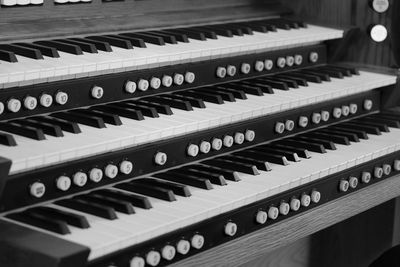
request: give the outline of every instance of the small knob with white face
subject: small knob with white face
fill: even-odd
[[[285,123],[285,129],[288,131],[292,131],[294,129],[295,125],[294,121],[292,120],[287,120]]]
[[[235,132],[234,138],[234,142],[235,144],[239,144],[239,145],[244,143],[245,139],[245,135],[243,133],[237,132],[236,134]]]
[[[311,194],[311,201],[314,203],[319,203],[319,202],[321,199],[321,193],[319,191],[315,190],[313,190]]]
[[[363,108],[368,111],[370,111],[372,109],[373,105],[373,104],[372,100],[368,99],[366,99],[363,104]]]
[[[260,61],[256,61],[255,65],[254,67],[257,72],[261,72],[263,71],[265,66],[264,63],[265,62]]]
[[[118,174],[118,167],[116,165],[112,164],[108,164],[105,168],[104,172],[105,172],[106,177],[111,178],[109,179],[114,179]]]
[[[205,154],[209,153],[211,149],[211,145],[210,142],[204,141],[203,140],[200,144],[200,145],[199,149],[201,153]]]
[[[196,77],[194,73],[192,72],[186,72],[185,75],[185,79],[186,83],[190,84],[194,83]]]
[[[95,99],[101,99],[103,97],[104,93],[104,89],[102,87],[98,86],[94,86],[93,88],[92,86],[91,92],[91,96]]]
[[[264,211],[258,211],[256,215],[256,218],[255,219],[258,224],[265,224],[267,220],[268,216],[268,214]]]
[[[87,180],[88,178],[86,173],[79,171],[80,172],[76,172],[73,176],[73,182],[76,186],[83,187],[85,184],[86,186]]]
[[[140,79],[137,84],[139,90],[142,91],[147,91],[149,87],[149,83],[148,81],[144,79]]]
[[[400,171],[400,160],[395,160],[394,163],[393,167],[395,171]]]
[[[349,182],[346,180],[341,180],[339,183],[339,190],[342,192],[347,192],[349,188]]]
[[[96,183],[100,182],[102,180],[103,176],[103,171],[101,169],[97,168],[92,168],[89,174],[89,176],[90,180]]]
[[[255,137],[255,132],[252,130],[246,130],[245,135],[245,139],[247,142],[251,142],[254,141]]]
[[[153,251],[148,252],[146,256],[146,263],[151,266],[156,266],[160,263],[161,257],[160,253],[156,251],[152,250]]]
[[[218,138],[214,138],[212,141],[212,149],[217,151],[221,149],[223,145],[223,144],[222,140]]]
[[[68,98],[69,98],[67,93],[63,92],[59,91],[61,92],[57,92],[55,98],[56,103],[60,105],[64,105],[68,102]]]
[[[280,68],[284,68],[286,65],[286,59],[283,57],[279,57],[277,60],[277,66]]]
[[[39,198],[43,197],[46,191],[46,187],[43,183],[39,182],[34,182],[34,183],[30,185],[30,189],[29,189],[31,196],[36,197],[34,198]]]
[[[167,245],[163,247],[161,251],[162,258],[163,258],[169,261],[173,259],[174,258],[176,254],[176,250],[175,247],[174,247],[170,245]]]
[[[377,178],[382,178],[382,177],[384,173],[382,168],[380,167],[375,167],[374,170],[374,177]]]
[[[64,191],[66,191],[70,189],[71,185],[71,179],[69,177],[65,176],[60,176],[56,181],[56,186],[59,190]]]
[[[225,226],[224,231],[225,234],[232,237],[232,236],[236,235],[238,228],[236,223],[232,222],[228,222]]]
[[[156,90],[160,88],[162,83],[161,81],[162,80],[156,77],[152,77],[150,81],[150,86],[152,89],[156,89]]]
[[[382,25],[378,24],[370,27],[370,31],[369,33],[372,40],[378,43],[382,42],[386,40],[388,36],[388,32],[386,27]]]
[[[37,100],[36,98],[31,96],[27,96],[24,100],[24,107],[29,110],[34,110],[37,106],[38,101]]]
[[[305,194],[304,193],[301,197],[301,205],[304,207],[308,207],[310,205],[311,201],[311,197],[309,195]]]
[[[130,260],[130,264],[129,267],[145,267],[145,261],[142,257],[136,256],[134,257]]]
[[[120,172],[127,175],[128,174],[130,174],[133,170],[133,163],[131,161],[125,160],[121,162],[119,168]]]
[[[312,118],[312,122],[315,124],[319,124],[321,121],[322,117],[320,113],[313,113]]]
[[[237,72],[236,66],[232,65],[228,65],[226,69],[226,74],[231,77],[235,76]]]
[[[218,67],[216,71],[216,76],[219,78],[225,78],[227,74],[227,69],[224,67]]]
[[[163,86],[168,88],[172,86],[173,82],[173,78],[172,77],[168,75],[164,75],[162,78],[162,84]]]
[[[334,108],[332,114],[334,118],[339,119],[341,117],[342,113],[342,109],[340,108]]]
[[[358,178],[353,176],[352,175],[349,179],[349,184],[352,189],[355,189],[358,185]]]
[[[276,207],[270,207],[268,210],[268,217],[273,220],[277,219],[279,215],[279,209]]]
[[[187,148],[187,155],[191,157],[196,157],[198,155],[199,151],[199,147],[197,145],[193,144],[189,144]]]
[[[275,132],[279,134],[282,134],[285,130],[285,124],[281,122],[277,122],[275,125]]]
[[[385,164],[382,166],[383,172],[385,175],[390,175],[390,174],[392,170],[392,169],[391,165],[387,164]]]
[[[291,210],[296,211],[298,211],[300,208],[301,204],[300,200],[296,198],[292,198],[290,202],[290,206]]]
[[[241,70],[242,74],[249,74],[251,70],[251,68],[250,64],[246,63],[243,63],[241,66]]]
[[[342,115],[346,117],[350,114],[350,107],[346,105],[343,105],[342,108]]]
[[[127,81],[125,84],[125,91],[130,94],[132,94],[136,91],[137,87],[137,86],[136,82],[131,81]]]
[[[0,114],[2,114],[4,112],[5,108],[3,103],[1,101],[0,104]]]
[[[189,241],[185,240],[180,240],[177,244],[177,252],[180,254],[185,255],[189,252],[190,248],[190,244]]]
[[[157,152],[154,157],[154,160],[155,164],[156,164],[160,166],[165,165],[165,164],[167,161],[167,154],[163,152]]]
[[[15,113],[19,111],[20,111],[21,107],[21,101],[17,99],[13,98],[11,98],[7,103],[7,107],[8,111],[13,112],[11,113]]]
[[[199,234],[196,234],[192,237],[191,242],[191,246],[196,249],[200,249],[204,246],[205,240],[204,236]]]
[[[364,183],[369,183],[371,180],[372,176],[370,172],[363,172],[361,176],[361,181]]]
[[[325,122],[326,122],[328,121],[330,117],[330,113],[327,111],[322,111],[321,114],[321,120]]]
[[[316,52],[311,52],[309,56],[309,60],[311,63],[315,63],[318,62],[319,58],[319,54]]]
[[[231,148],[234,143],[234,140],[232,136],[228,135],[227,135],[225,136],[224,136],[223,140],[223,144],[224,146],[229,148],[230,146]]]
[[[287,215],[289,213],[290,209],[290,205],[288,203],[284,202],[282,202],[279,207],[279,211],[281,215]]]
[[[308,126],[308,121],[309,123],[308,117],[304,116],[300,116],[298,124],[300,127],[304,128]]]
[[[179,86],[183,84],[185,80],[184,76],[181,74],[177,73],[174,75],[174,79],[173,77],[174,84],[179,85]]]
[[[274,62],[271,60],[268,59],[264,61],[265,70],[272,70],[273,66],[274,66]]]
[[[301,55],[295,55],[294,60],[295,58],[295,65],[299,65],[298,66],[302,64],[303,62],[303,56]]]
[[[352,105],[351,103],[349,107],[350,109],[350,114],[354,114],[353,115],[357,113],[358,109],[358,105],[354,103],[352,103]]]
[[[288,67],[292,67],[293,66],[295,62],[295,58],[292,56],[287,56],[286,59],[286,64]]]

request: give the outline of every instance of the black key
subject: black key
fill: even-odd
[[[201,165],[197,164],[195,165],[191,165],[182,167],[183,169],[186,168],[194,169],[199,171],[210,172],[217,175],[221,175],[224,176],[225,179],[237,182],[241,180],[239,176],[238,172],[226,169],[224,169],[216,167]]]
[[[69,234],[71,233],[66,222],[59,220],[50,219],[38,214],[35,214],[29,211],[23,211],[25,212],[9,214],[9,215],[5,216],[7,217],[20,222],[40,228],[53,232],[63,235]]]
[[[263,96],[264,95],[262,90],[260,88],[251,86],[245,84],[235,83],[227,83],[229,84],[224,84],[218,85],[218,87],[223,88],[245,92],[247,94],[259,96]]]
[[[75,199],[78,199],[92,203],[98,204],[99,205],[103,205],[111,207],[117,211],[127,214],[134,214],[135,212],[134,208],[133,208],[132,204],[127,201],[118,200],[111,197],[106,197],[93,193],[89,193],[91,194],[77,196]]]
[[[317,131],[320,132],[327,134],[330,134],[342,136],[346,137],[352,142],[360,142],[359,138],[358,138],[357,134],[346,132],[337,131],[329,129],[330,128],[324,128],[326,129],[321,129]]]
[[[400,128],[400,121],[396,119],[394,119],[388,116],[386,116],[379,114],[374,114],[374,115],[366,117],[359,119],[362,121],[369,121],[374,122],[378,121],[386,124],[390,127],[396,128]]]
[[[287,151],[275,148],[273,148],[268,145],[263,145],[261,146],[254,147],[251,149],[258,151],[266,152],[271,154],[275,154],[277,155],[286,157],[289,161],[297,162],[301,160],[300,159],[296,152],[291,151]]]
[[[268,31],[276,32],[277,31],[277,27],[276,26],[271,24],[264,21],[251,21],[253,22],[248,22],[254,25],[259,25],[264,26],[267,30]]]
[[[321,67],[325,70],[329,70],[338,72],[342,73],[343,76],[347,77],[351,77],[352,75],[351,71],[347,69],[343,68],[338,68],[334,66],[326,65],[328,66],[325,66]]]
[[[120,119],[118,115],[109,113],[102,111],[86,109],[78,109],[80,110],[75,110],[69,111],[74,114],[79,114],[97,117],[101,118],[106,123],[118,126],[122,125],[121,119]]]
[[[375,121],[364,121],[356,119],[356,120],[351,121],[351,123],[355,123],[355,124],[371,126],[378,127],[380,131],[385,132],[390,132],[390,130],[387,124]]]
[[[82,50],[79,46],[72,44],[68,44],[52,40],[53,41],[38,41],[33,43],[37,44],[52,47],[60,51],[76,55],[81,55],[83,54]]]
[[[241,28],[233,27],[232,26],[230,27],[227,25],[220,24],[218,25],[213,25],[213,27],[216,27],[220,29],[230,30],[231,31],[233,35],[241,36],[245,35],[244,34]]]
[[[327,134],[322,132],[316,131],[317,132],[312,132],[303,134],[302,136],[313,138],[315,138],[330,141],[334,143],[345,145],[350,145],[350,141],[347,137],[339,135],[336,135],[332,133],[331,134]]]
[[[212,88],[203,87],[201,88],[196,89],[196,92],[203,92],[207,94],[212,94],[221,96],[221,98],[225,101],[232,102],[236,102],[234,95],[228,92],[220,91],[218,89]]]
[[[344,78],[344,75],[339,71],[331,70],[324,68],[316,68],[315,71],[318,72],[325,73],[332,77],[342,79]]]
[[[243,163],[248,164],[254,164],[259,170],[266,171],[271,171],[271,168],[268,162],[263,160],[259,160],[254,158],[245,157],[233,155],[230,155],[226,156],[220,157],[220,159],[229,160],[235,162]]]
[[[327,128],[329,129],[345,133],[349,133],[356,134],[358,138],[368,140],[366,139],[370,139],[369,138],[366,131],[354,129],[350,129],[348,128],[342,127],[339,125],[334,125]]]
[[[133,33],[126,33],[120,34],[120,35],[132,37],[144,40],[145,42],[150,43],[161,46],[165,45],[164,39],[161,37],[145,33],[140,33],[137,32]]]
[[[230,88],[226,88],[220,87],[217,85],[215,87],[211,87],[209,88],[214,88],[219,91],[223,91],[231,93],[235,98],[244,100],[248,98],[247,97],[244,91],[231,89]]]
[[[179,94],[184,96],[188,96],[201,99],[204,101],[217,104],[223,104],[224,102],[221,96],[212,94],[210,93],[205,93],[192,90],[188,90],[190,91],[180,91]]]
[[[81,114],[74,112],[70,111],[68,112],[64,112],[54,113],[50,116],[78,123],[97,128],[106,128],[104,120],[102,118],[95,116]]]
[[[192,176],[194,177],[208,179],[212,184],[216,184],[222,186],[227,185],[227,184],[223,176],[219,175],[215,175],[208,173],[199,171],[192,169],[185,169],[181,168],[175,171],[179,172],[181,174]]]
[[[289,164],[288,160],[285,156],[281,155],[274,154],[269,152],[260,150],[251,149],[249,150],[245,150],[233,153],[233,155],[237,156],[253,158],[260,160],[268,161],[268,162],[285,166]]]
[[[275,26],[280,29],[288,30],[292,29],[291,28],[290,24],[282,20],[278,19],[272,19],[265,21]]]
[[[174,35],[177,38],[186,39],[184,38],[189,38],[197,40],[205,41],[206,39],[205,35],[203,33],[192,31],[189,29],[182,30],[174,29],[167,29],[169,30],[164,30],[161,32],[165,32],[165,33]]]
[[[116,103],[117,104],[112,104],[101,106],[94,106],[89,109],[94,110],[103,111],[105,112],[115,114],[119,116],[128,118],[136,120],[144,120],[144,118],[142,112],[138,110],[126,107],[121,107]]]
[[[177,44],[178,41],[174,35],[158,32],[152,32],[154,31],[148,33],[152,35],[158,36],[164,39],[164,42],[172,44]]]
[[[264,78],[257,78],[259,79],[255,79],[255,81],[264,84],[266,84],[272,87],[273,88],[287,91],[288,89],[289,91],[289,86],[284,82],[274,81],[270,79]]]
[[[300,22],[294,21],[289,20],[281,18],[279,20],[289,25],[291,28],[296,29],[300,28],[301,27],[300,24],[301,23],[301,25],[305,25],[306,24]]]
[[[38,140],[44,140],[46,139],[43,131],[40,129],[34,127],[21,125],[21,124],[10,121],[11,122],[0,122],[0,130],[18,135],[26,137],[31,139]]]
[[[248,27],[254,31],[260,32],[263,33],[267,33],[268,31],[267,27],[266,27],[262,25],[249,23],[250,22],[242,22],[238,23],[238,25],[242,25],[246,27]]]
[[[138,182],[152,186],[164,188],[173,191],[175,195],[179,195],[185,197],[190,197],[191,193],[188,187],[185,185],[164,180],[153,178],[149,177],[151,178],[148,178],[136,179],[135,182]]]
[[[151,209],[152,207],[150,201],[147,197],[143,196],[115,190],[107,189],[100,189],[102,190],[93,191],[95,194],[100,195],[107,197],[109,197],[120,200],[127,201],[133,205],[133,206],[145,209]]]
[[[217,35],[214,31],[210,30],[201,29],[193,28],[185,28],[180,30],[195,32],[199,33],[204,34],[205,37],[209,39],[218,39]]]
[[[7,146],[16,146],[17,144],[13,136],[9,134],[0,132],[0,144]]]
[[[132,46],[138,47],[141,48],[145,48],[147,47],[143,39],[139,38],[131,37],[133,36],[128,36],[121,34],[119,35],[107,35],[108,37],[120,39],[126,40],[131,42]]]
[[[211,26],[205,26],[197,27],[195,28],[201,30],[206,31],[210,31],[214,32],[218,35],[228,37],[233,37],[233,32],[227,29],[216,27],[213,25]]]
[[[291,76],[290,77],[290,73],[288,74],[282,74],[275,76],[272,77],[276,77],[285,79],[289,79],[295,81],[298,85],[303,86],[308,86],[308,84],[307,80],[302,78]]]
[[[370,134],[379,135],[381,135],[382,134],[379,128],[377,127],[364,125],[358,124],[351,122],[344,122],[346,123],[341,123],[340,126],[348,129],[352,129],[361,130],[366,132]]]
[[[64,135],[60,126],[51,124],[46,122],[44,122],[36,121],[30,118],[26,118],[28,119],[18,120],[14,121],[22,125],[29,126],[36,128],[41,129],[45,134],[57,137],[63,137]]]
[[[24,47],[26,46],[21,46],[17,44],[11,44],[13,45],[7,44],[0,44],[0,50],[12,52],[18,55],[29,58],[36,59],[36,60],[43,59],[43,57],[40,51],[40,50],[34,48]]]
[[[91,44],[95,45],[96,49],[99,50],[107,52],[112,52],[112,49],[109,43],[107,42],[97,40],[93,40],[84,38],[72,38],[69,40],[77,41],[79,42]]]
[[[307,159],[311,158],[311,156],[308,150],[303,148],[299,148],[291,146],[283,145],[272,143],[268,145],[272,148],[273,148],[288,152],[295,152],[299,157]]]
[[[87,37],[84,37],[87,39],[97,41],[106,42],[113,46],[119,47],[125,49],[133,49],[132,43],[129,41],[125,39],[113,37],[105,36],[91,36]]]
[[[188,96],[185,96],[179,95],[179,92],[172,94],[165,95],[168,96],[170,98],[183,101],[188,101],[193,107],[202,108],[206,108],[205,104],[202,99],[192,97]]]
[[[314,143],[302,141],[287,140],[285,139],[275,142],[278,144],[286,145],[300,148],[304,148],[310,151],[320,153],[326,153],[324,146],[318,143]]]
[[[208,165],[226,169],[230,169],[241,172],[253,175],[259,175],[260,173],[256,166],[254,164],[238,163],[232,161],[219,159],[220,158],[215,158],[217,159],[213,159],[202,162],[202,164],[206,164]]]
[[[298,72],[310,75],[318,76],[321,80],[322,81],[327,81],[327,82],[331,81],[331,78],[329,74],[321,72],[320,70],[314,69],[304,69],[306,70],[301,70]]]
[[[142,100],[137,100],[133,103],[137,103],[142,104],[149,107],[153,107],[156,108],[157,112],[161,114],[170,115],[174,114],[173,113],[170,107],[170,106],[162,104],[153,103],[148,101]]]
[[[106,205],[102,205],[95,203],[90,202],[79,199],[63,199],[65,200],[60,200],[55,202],[55,204],[72,209],[90,214],[107,219],[112,220],[114,220],[118,218],[114,208],[111,207]]]
[[[6,51],[4,50],[0,50],[0,60],[1,60],[13,63],[18,62],[16,56],[13,52]]]
[[[122,107],[123,108],[129,108],[140,111],[143,115],[149,117],[153,118],[157,118],[160,116],[155,108],[142,105],[138,104],[130,103],[130,101],[125,101],[127,102],[122,102],[114,105],[118,105]]]
[[[122,189],[127,191],[144,195],[149,196],[163,200],[170,201],[168,202],[176,201],[176,199],[173,191],[169,189],[167,189],[160,187],[143,184],[134,180],[132,182],[119,184],[114,187],[121,189]]]
[[[58,52],[55,48],[47,46],[37,44],[29,43],[16,43],[16,45],[22,46],[39,50],[41,53],[43,55],[54,58],[58,58],[60,57]]]
[[[264,93],[269,94],[274,94],[274,92],[271,86],[266,84],[259,83],[255,81],[251,80],[243,80],[245,81],[238,82],[236,83],[243,86],[246,88],[250,88],[260,90]]]
[[[209,190],[213,189],[213,187],[209,179],[201,178],[190,175],[186,175],[179,172],[179,170],[172,170],[167,172],[161,173],[153,174],[154,177],[165,180],[172,181],[178,183],[184,184],[203,189]]]
[[[172,36],[179,42],[189,43],[189,40],[187,35],[186,34],[172,33],[165,32],[161,31],[156,31],[151,33],[156,33],[161,35],[159,36],[164,36],[162,35],[168,36]]]
[[[312,138],[312,137],[301,136],[298,136],[288,139],[294,141],[299,141],[313,143],[320,144],[326,149],[332,150],[336,150],[336,146],[335,145],[332,141],[320,138],[315,138],[317,137]]]
[[[78,124],[74,122],[69,122],[69,121],[57,118],[48,117],[48,116],[41,117],[37,116],[39,117],[32,117],[30,118],[35,120],[35,121],[47,123],[58,126],[64,131],[69,132],[75,134],[81,133],[81,131]]]
[[[316,75],[313,75],[305,73],[296,73],[292,72],[286,75],[290,75],[290,77],[305,79],[307,82],[318,83],[322,83],[322,81],[320,77]]]
[[[187,111],[192,111],[193,109],[193,108],[190,103],[191,102],[185,101],[176,100],[162,96],[152,96],[154,97],[149,97],[145,98],[146,101],[155,102],[159,104],[166,105],[170,106],[177,109],[181,109]]]
[[[272,76],[273,77],[269,77],[269,79],[273,81],[280,82],[287,84],[290,88],[295,88],[295,89],[299,88],[299,86],[296,81],[288,79],[282,78],[280,78]]]
[[[350,71],[351,74],[356,75],[360,75],[359,70],[353,67],[346,67],[334,65],[330,65],[328,66],[333,67],[337,69],[341,69],[343,70]]]
[[[224,24],[227,26],[232,28],[236,28],[241,30],[244,34],[250,35],[254,35],[252,28],[253,27],[250,27],[246,25],[238,23],[232,23],[228,24]]]
[[[95,54],[93,53],[98,53],[98,51],[95,45],[90,43],[82,42],[74,40],[68,39],[58,39],[56,41],[79,46],[82,50],[83,51],[85,52]]]
[[[51,219],[54,219],[63,221],[71,225],[79,228],[84,229],[90,228],[90,225],[88,221],[85,217],[81,215],[50,207],[36,207],[29,210],[33,212],[33,213],[42,215]]]

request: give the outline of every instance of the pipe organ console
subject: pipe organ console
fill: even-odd
[[[398,77],[398,24],[391,21],[399,10],[394,1],[270,1],[250,1],[244,0],[208,1],[58,0],[0,0],[0,267],[127,267],[164,266],[172,264],[195,265],[192,260],[217,247],[280,224],[346,197],[400,178],[400,121]]]

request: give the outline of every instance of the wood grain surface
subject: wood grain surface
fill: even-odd
[[[396,197],[400,196],[400,176],[396,176],[349,195],[330,203],[324,205],[305,213],[264,229],[255,232],[192,257],[170,266],[178,267],[197,266],[205,266],[209,267],[216,266],[239,266],[255,259],[280,247],[285,246],[328,227]]]

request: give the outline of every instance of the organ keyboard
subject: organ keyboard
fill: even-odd
[[[104,10],[104,30],[88,27],[66,35],[59,32],[38,33],[38,38],[27,38],[25,32],[13,38],[0,38],[0,250],[0,266],[99,267],[120,267],[165,266],[191,257],[237,238],[274,225],[385,180],[398,178],[400,171],[400,112],[398,108],[397,72],[389,68],[377,69],[361,62],[337,59],[348,34],[347,30],[290,17],[280,1],[265,1],[260,7],[266,15],[251,9],[243,15],[235,14],[219,19],[226,11],[208,1],[203,5],[210,13],[205,21],[199,17],[187,18],[188,22],[136,28],[126,18],[126,25],[119,25],[121,17],[113,21],[115,11],[133,7],[126,1],[54,1],[54,5],[38,1],[2,1],[0,11],[10,22],[14,20],[6,14],[23,14],[27,9],[56,8],[75,10],[76,2],[86,2],[82,7],[110,5],[117,9]],[[233,10],[259,5],[244,1],[232,1]],[[72,13],[64,21],[76,19]],[[58,21],[50,14],[49,21]],[[23,26],[32,22],[22,20]]]

